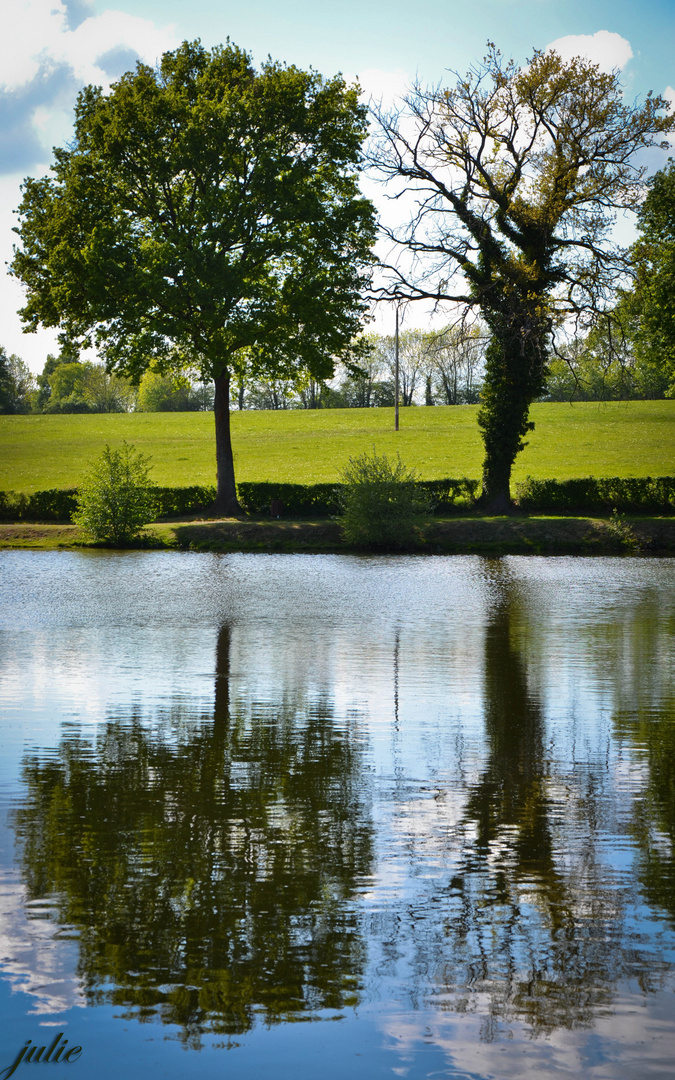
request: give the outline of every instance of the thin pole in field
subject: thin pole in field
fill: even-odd
[[[399,306],[397,302],[396,309],[395,334],[395,430],[399,431]]]

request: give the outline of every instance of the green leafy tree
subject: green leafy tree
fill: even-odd
[[[149,370],[143,376],[139,385],[137,404],[137,410],[147,412],[157,412],[198,411],[200,407],[199,396],[193,393],[193,388],[189,379],[184,375],[161,374],[157,371]]]
[[[636,354],[629,337],[630,330],[624,324],[624,305],[622,299],[607,318],[602,318],[587,337],[574,338],[558,356],[549,362],[546,386],[546,401],[586,401],[663,399],[668,386],[667,376],[657,365]]]
[[[369,278],[374,222],[372,205],[358,192],[357,175],[367,112],[358,100],[358,87],[269,61],[256,72],[247,53],[231,44],[208,51],[198,43],[186,43],[164,55],[157,70],[140,64],[105,93],[92,85],[79,93],[74,138],[68,149],[57,149],[51,177],[26,180],[20,214],[21,249],[16,251],[11,270],[28,288],[22,316],[28,327],[57,326],[71,345],[94,344],[110,369],[138,379],[150,365],[158,371],[197,366],[203,379],[213,380],[218,491],[214,509],[227,515],[238,511],[230,433],[230,381],[242,373],[277,377],[307,370],[322,378],[331,375],[336,357],[349,360],[365,311],[364,288]]]
[[[42,372],[37,378],[39,388],[34,397],[35,410],[51,413],[103,412],[130,412],[136,401],[137,391],[128,379],[109,373],[104,365],[80,360],[71,351],[65,350],[58,356],[48,355]]]
[[[670,159],[667,166],[655,174],[649,182],[649,191],[638,215],[640,238],[633,250],[637,274],[634,292],[625,296],[623,305],[629,324],[629,329],[638,357],[662,370],[669,381],[668,396],[675,396],[675,161]]]
[[[79,355],[65,345],[58,354],[48,354],[42,371],[37,377],[38,388],[35,405],[37,411],[47,411],[53,392],[52,381],[54,374],[59,367],[66,364],[79,363]]]
[[[129,380],[106,371],[105,365],[99,364],[90,364],[87,369],[84,382],[84,396],[92,412],[107,413],[129,412],[135,407],[137,398],[137,390]]]
[[[554,52],[536,52],[524,67],[505,61],[491,43],[484,61],[448,89],[414,89],[401,112],[379,115],[380,136],[371,159],[380,176],[416,200],[409,226],[384,230],[409,255],[391,268],[391,284],[382,288],[383,297],[449,301],[464,311],[478,309],[489,334],[478,421],[484,442],[483,504],[494,513],[510,509],[510,471],[530,429],[529,405],[544,393],[548,359],[553,333],[569,317],[589,321],[611,302],[617,282],[629,267],[628,254],[612,242],[610,230],[618,211],[639,209],[644,189],[644,167],[632,163],[635,155],[674,127],[674,119],[659,114],[668,106],[662,98],[648,96],[643,104],[625,104],[618,72],[607,74],[592,62],[579,58],[566,62]]]
[[[4,348],[0,346],[0,413],[10,414],[23,413],[31,410],[35,396],[35,385],[34,378],[27,365],[16,354],[8,354]]]
[[[87,372],[90,364],[74,361],[60,364],[53,372],[50,377],[51,394],[44,411],[53,412],[66,412],[71,413],[92,411],[85,395],[85,388]]]
[[[144,526],[155,517],[157,508],[152,489],[153,483],[149,474],[149,459],[144,455],[136,452],[134,447],[124,442],[121,449],[112,449],[107,444],[102,454],[78,489],[78,508],[72,520],[96,540],[123,547],[136,538]]]
[[[345,539],[350,543],[363,548],[408,548],[419,539],[419,527],[429,508],[417,489],[415,472],[407,469],[399,457],[394,462],[374,451],[372,455],[364,454],[350,459],[340,478],[343,488],[340,495],[342,506],[339,519]]]

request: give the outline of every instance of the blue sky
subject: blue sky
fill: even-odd
[[[368,0],[341,0],[331,4],[308,0],[188,0],[15,0],[0,18],[0,251],[3,263],[11,257],[13,214],[20,198],[19,185],[23,176],[43,174],[49,165],[52,147],[69,139],[73,104],[78,88],[89,82],[107,85],[139,58],[150,62],[185,39],[199,38],[209,47],[230,38],[260,61],[268,56],[332,75],[341,70],[348,78],[359,78],[366,93],[391,99],[417,75],[424,84],[442,81],[449,69],[463,71],[482,56],[487,39],[494,41],[504,54],[524,62],[533,50],[555,44],[564,55],[587,55],[607,68],[620,67],[629,100],[652,91],[675,101],[675,0],[613,0]],[[21,356],[38,372],[56,339],[52,331],[23,336],[16,310],[23,300],[19,284],[4,276],[0,287],[1,345]]]

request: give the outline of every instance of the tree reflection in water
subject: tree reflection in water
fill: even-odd
[[[617,827],[608,821],[605,786],[609,782],[605,762],[552,763],[542,700],[528,682],[527,665],[518,640],[529,622],[516,586],[503,564],[491,565],[494,600],[486,625],[484,659],[484,724],[487,758],[477,778],[468,785],[467,797],[458,818],[445,829],[445,865],[450,870],[444,883],[438,873],[433,885],[408,908],[412,917],[396,930],[398,941],[412,940],[410,997],[442,1010],[483,1015],[482,1037],[490,1042],[504,1023],[525,1022],[534,1034],[588,1026],[609,1009],[620,980],[634,979],[643,991],[657,989],[673,969],[653,948],[653,940],[636,932],[631,920],[640,895],[626,875],[616,874],[607,862],[602,833]],[[663,866],[651,857],[647,900],[673,908],[673,847],[663,854]],[[652,784],[662,792],[673,776],[673,727],[669,746],[658,737],[659,751],[651,754]],[[671,817],[662,826],[673,838],[673,789],[670,792]]]
[[[165,1022],[179,1024],[186,1038],[196,1042],[204,1029],[236,1034],[251,1028],[256,1012],[268,1023],[324,1009],[338,1010],[358,1000],[365,949],[349,899],[360,877],[371,872],[371,827],[362,787],[362,752],[352,731],[335,723],[330,702],[291,704],[247,717],[229,704],[230,630],[223,626],[218,637],[215,712],[178,741],[163,739],[137,719],[108,723],[94,748],[68,736],[52,757],[30,757],[23,770],[29,796],[15,817],[26,884],[31,898],[55,894],[60,922],[72,925],[80,938],[80,973],[90,1003],[112,1002],[139,1017],[159,1014]]]
[[[245,707],[229,693],[230,630],[219,631],[214,714],[197,718],[183,710],[178,735],[134,717],[108,721],[94,747],[68,734],[54,754],[33,755],[25,762],[26,802],[14,817],[30,899],[54,895],[60,919],[80,937],[80,971],[89,1001],[114,1003],[130,1014],[176,1023],[194,1045],[202,1032],[244,1033],[259,1015],[265,1022],[300,1019],[369,999],[383,1008],[418,1010],[422,1027],[434,1010],[476,1013],[488,1040],[514,1021],[534,1034],[593,1025],[629,978],[645,992],[673,982],[672,935],[659,937],[665,911],[675,920],[675,734],[670,699],[657,680],[641,686],[647,656],[669,648],[653,611],[624,603],[622,631],[611,613],[575,623],[566,642],[568,673],[578,671],[585,693],[565,696],[562,707],[544,703],[556,684],[552,635],[506,560],[486,564],[485,594],[490,597],[482,656],[451,634],[449,646],[420,620],[381,627],[353,620],[342,656],[368,655],[362,672],[392,705],[389,728],[375,716],[371,730],[377,769],[369,773],[360,730],[336,718],[330,694],[308,698],[302,681],[278,701]],[[459,655],[482,676],[482,737],[463,759],[481,695],[457,705],[457,722],[435,722],[415,695],[453,685],[463,691],[477,684],[472,670],[458,675]],[[636,638],[628,677],[622,678],[628,632]],[[588,725],[571,713],[591,703],[593,686],[598,691]],[[290,669],[281,630],[279,659]],[[614,714],[613,740],[604,717]],[[378,821],[376,868],[373,820]]]

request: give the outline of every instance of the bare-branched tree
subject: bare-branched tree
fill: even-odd
[[[477,325],[470,328],[451,325],[438,333],[428,335],[428,354],[429,360],[428,377],[439,401],[446,405],[474,404],[478,401],[482,380],[483,361],[486,341],[485,336]]]
[[[478,422],[484,439],[483,501],[486,508],[498,513],[510,509],[510,471],[530,429],[529,406],[544,391],[547,359],[556,329],[572,316],[582,324],[608,307],[616,285],[629,271],[628,255],[611,237],[617,213],[638,208],[644,189],[645,167],[635,161],[639,151],[656,144],[675,124],[665,100],[649,95],[643,103],[626,104],[618,72],[606,73],[589,60],[578,58],[566,62],[554,52],[536,51],[525,67],[505,60],[491,43],[485,59],[450,89],[414,87],[397,113],[376,112],[379,130],[371,155],[376,175],[394,185],[393,197],[413,200],[413,209],[403,227],[384,227],[385,233],[408,257],[389,261],[389,279],[380,289],[380,297],[457,303],[465,311],[477,309],[490,334]]]

